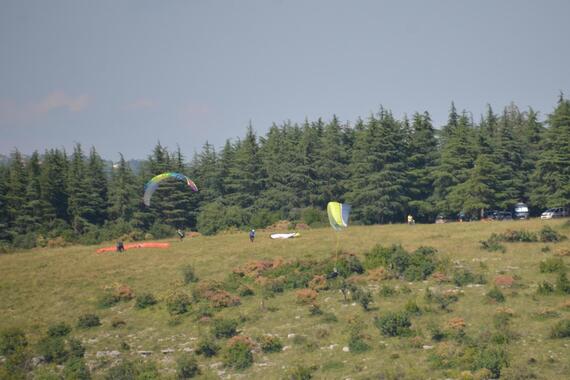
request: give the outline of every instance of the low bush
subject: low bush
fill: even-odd
[[[545,226],[540,230],[539,235],[539,237],[541,242],[558,242],[563,240],[567,237],[559,233],[553,229],[549,226]]]
[[[113,317],[111,321],[111,327],[114,328],[120,328],[126,326],[126,321],[122,319],[117,317]]]
[[[65,340],[61,337],[43,337],[38,343],[38,352],[48,363],[53,362],[58,364],[62,364],[68,357],[69,353],[65,346]]]
[[[543,273],[552,273],[562,271],[564,271],[566,267],[562,258],[554,257],[550,257],[540,262],[540,272]]]
[[[186,379],[194,378],[200,374],[200,370],[196,358],[192,355],[182,355],[176,360],[177,372],[177,379],[181,380]]]
[[[561,293],[564,294],[570,294],[570,281],[567,277],[567,274],[564,272],[560,272],[558,275],[556,282],[556,290]]]
[[[389,297],[393,296],[397,294],[397,290],[393,287],[388,285],[382,285],[382,286],[379,291],[379,295],[383,297]]]
[[[166,298],[166,306],[168,311],[170,315],[180,315],[185,314],[188,310],[189,306],[191,303],[191,299],[186,293],[182,292],[175,292],[171,294]]]
[[[135,307],[138,309],[144,309],[151,306],[156,304],[158,302],[157,301],[153,294],[149,293],[142,293],[138,294],[135,300]]]
[[[313,377],[313,372],[315,372],[317,368],[314,366],[306,366],[298,364],[295,367],[288,371],[286,379],[291,380],[311,380]]]
[[[370,346],[366,343],[365,338],[363,332],[365,328],[365,324],[359,318],[349,321],[348,330],[349,334],[348,345],[350,352],[355,353],[361,353],[369,350]]]
[[[67,380],[91,380],[91,374],[85,362],[82,358],[74,358],[67,361],[64,368],[63,373],[63,378]]]
[[[104,378],[106,380],[147,380],[160,378],[160,375],[156,366],[153,362],[145,361],[147,362],[137,361],[138,362],[124,360],[108,370]]]
[[[237,331],[238,321],[233,319],[218,318],[213,320],[212,331],[213,335],[217,338],[230,338],[236,335]]]
[[[386,336],[407,336],[410,332],[411,323],[407,313],[403,312],[394,313],[390,312],[383,316],[374,318],[374,322],[375,326],[379,329],[382,334]]]
[[[183,280],[185,284],[188,284],[193,283],[198,281],[198,277],[196,276],[194,267],[191,265],[186,265],[182,267],[181,272],[182,270]]]
[[[246,297],[254,295],[255,293],[252,287],[248,285],[241,285],[237,290],[239,296],[244,297]]]
[[[253,356],[251,351],[253,347],[251,340],[247,337],[243,336],[236,336],[229,340],[224,353],[224,364],[229,367],[236,369],[244,369],[250,367],[253,363]]]
[[[414,315],[418,316],[422,314],[422,312],[420,308],[417,304],[415,300],[414,300],[409,299],[406,303],[404,307],[404,311],[409,315]]]
[[[531,232],[523,230],[508,230],[504,233],[499,235],[501,241],[510,242],[538,242],[538,237],[536,233]]]
[[[555,289],[553,284],[547,281],[543,281],[538,284],[537,293],[537,294],[542,295],[546,295],[554,293]]]
[[[477,349],[471,366],[471,370],[476,371],[482,369],[487,369],[490,371],[494,378],[499,378],[501,375],[501,371],[503,367],[507,367],[509,363],[507,353],[504,349],[496,346],[488,346]]]
[[[0,334],[0,355],[9,356],[26,347],[28,343],[24,333],[21,329],[15,328],[4,329]]]
[[[220,348],[212,338],[208,337],[205,337],[198,341],[196,348],[196,354],[201,355],[205,357],[213,357],[219,352]]]
[[[395,275],[403,277],[409,281],[418,281],[423,280],[430,276],[435,270],[438,263],[435,257],[437,250],[430,247],[421,247],[411,253],[407,252],[401,245],[393,245],[389,247],[385,247],[377,245],[365,254],[364,268],[369,269],[374,269],[380,267],[386,268]]]
[[[100,326],[101,324],[100,320],[98,316],[94,314],[84,314],[78,318],[77,327],[84,329]]]
[[[492,252],[499,252],[504,253],[506,252],[506,248],[501,244],[500,243],[501,239],[499,235],[498,235],[494,233],[486,240],[482,241],[480,241],[481,248],[487,251]]]
[[[486,297],[498,303],[502,303],[505,302],[505,297],[504,295],[499,288],[495,287],[494,287],[486,293]]]
[[[560,321],[553,326],[550,332],[550,337],[553,338],[569,338],[570,336],[570,319],[566,319]]]
[[[263,352],[268,353],[280,352],[282,350],[283,346],[282,342],[281,341],[278,337],[270,335],[265,335],[261,337],[260,337],[258,341],[261,349]]]
[[[48,328],[47,335],[51,337],[63,337],[68,335],[71,331],[71,326],[70,326],[65,323],[61,322],[50,326]]]
[[[464,286],[470,284],[485,284],[487,279],[481,274],[475,274],[467,269],[461,269],[454,272],[453,277],[453,283],[457,286]]]
[[[370,302],[372,302],[373,299],[372,294],[369,290],[361,288],[357,288],[352,294],[353,295],[353,299],[358,302],[365,311],[368,311]]]
[[[120,302],[120,298],[114,294],[110,293],[103,293],[99,298],[97,302],[97,306],[100,308],[108,308],[113,306]]]
[[[67,340],[67,344],[69,349],[69,356],[73,358],[83,358],[86,350],[80,340],[73,338],[71,338]]]

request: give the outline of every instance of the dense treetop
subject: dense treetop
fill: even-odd
[[[513,103],[497,114],[490,106],[477,123],[467,111],[458,112],[452,102],[448,122],[439,130],[434,127],[428,112],[414,114],[399,121],[385,108],[352,125],[341,123],[335,116],[330,120],[306,121],[300,125],[287,122],[280,125],[274,124],[264,136],[257,136],[251,125],[246,128],[245,136],[235,141],[228,140],[219,151],[208,143],[188,161],[179,148],[172,151],[158,143],[140,168],[135,171],[122,156],[112,168],[107,167],[93,146],[87,153],[78,143],[71,152],[53,149],[24,158],[17,149],[12,153],[9,163],[0,167],[0,247],[33,247],[55,241],[94,243],[115,238],[136,239],[165,237],[176,228],[195,229],[207,234],[230,228],[263,227],[280,219],[298,220],[303,217],[319,222],[328,201],[350,202],[353,207],[352,222],[364,224],[402,222],[410,212],[420,222],[432,221],[438,213],[454,215],[460,212],[476,217],[487,209],[508,209],[518,202],[528,202],[534,215],[545,208],[570,205],[570,102],[561,96],[554,110],[542,124],[534,110],[521,111]],[[152,207],[142,205],[143,185],[150,177],[166,171],[182,172],[194,180],[200,191],[194,194],[181,183],[166,181],[154,195]]]

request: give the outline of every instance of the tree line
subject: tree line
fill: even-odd
[[[359,119],[352,125],[341,123],[336,116],[326,122],[320,119],[299,124],[288,122],[272,125],[264,136],[257,136],[250,124],[244,136],[235,141],[229,140],[218,150],[208,142],[188,161],[179,148],[172,152],[158,143],[138,172],[134,173],[123,156],[109,171],[94,147],[87,152],[79,143],[69,155],[65,150],[53,149],[24,158],[18,150],[12,153],[8,164],[0,166],[0,244],[4,246],[29,247],[68,242],[94,243],[119,237],[132,239],[159,238],[171,234],[175,228],[195,229],[208,235],[230,228],[263,227],[281,219],[324,222],[323,211],[330,200],[352,203],[351,221],[364,224],[403,222],[406,215],[411,214],[420,222],[432,222],[437,214],[455,215],[460,212],[476,217],[485,209],[508,209],[518,202],[529,203],[534,214],[548,207],[570,205],[570,102],[561,95],[552,113],[542,123],[532,108],[522,111],[513,103],[497,114],[489,105],[477,123],[468,111],[458,112],[452,102],[447,123],[440,129],[435,129],[428,112],[414,114],[399,121],[390,110],[382,108],[365,119]],[[200,190],[194,194],[182,183],[166,181],[154,195],[151,207],[142,205],[143,186],[152,176],[169,171],[181,172],[192,178]]]

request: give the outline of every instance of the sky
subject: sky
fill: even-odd
[[[478,0],[474,1],[448,0],[359,1],[337,0],[197,0],[189,1],[109,0],[0,0],[0,154],[8,154],[16,148],[25,153],[59,147],[71,151],[75,143],[94,148],[106,159],[117,160],[121,152],[126,158],[145,159],[159,141],[173,151],[178,146],[189,160],[207,141],[219,149],[227,139],[239,139],[250,123],[258,135],[264,135],[273,123],[314,121],[321,116],[325,121],[336,115],[341,121],[353,123],[359,117],[366,118],[383,106],[399,117],[429,110],[436,128],[445,124],[451,102],[471,112],[477,122],[489,103],[497,113],[513,101],[523,110],[531,106],[545,118],[553,109],[561,91],[570,94],[569,1]]]

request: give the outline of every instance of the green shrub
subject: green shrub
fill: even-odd
[[[84,329],[94,327],[102,325],[98,316],[94,314],[86,314],[84,315],[83,315],[78,318],[77,327]]]
[[[44,357],[47,362],[54,362],[58,364],[62,364],[67,358],[69,354],[65,346],[65,340],[61,337],[43,337],[38,343],[38,352]]]
[[[64,380],[91,380],[91,375],[89,369],[82,358],[72,358],[66,362],[63,372],[63,376]]]
[[[409,315],[414,315],[418,316],[422,314],[422,312],[415,300],[408,300],[404,307],[404,311]]]
[[[554,230],[549,226],[544,226],[539,233],[539,237],[541,242],[558,242],[565,239],[566,238],[565,236],[560,234]]]
[[[469,284],[483,284],[487,282],[482,274],[474,274],[467,269],[462,269],[454,272],[453,277],[453,281],[456,286],[463,286]]]
[[[193,283],[198,281],[198,277],[196,276],[194,267],[191,265],[186,265],[182,267],[183,280],[185,284],[188,284]]]
[[[73,338],[71,338],[67,340],[67,344],[69,348],[69,356],[73,358],[83,358],[86,350],[80,340]]]
[[[543,273],[552,273],[561,271],[565,270],[565,265],[562,259],[557,257],[551,257],[540,262],[540,272]]]
[[[176,292],[167,297],[166,302],[166,306],[168,311],[170,315],[179,315],[184,314],[188,312],[188,308],[191,303],[191,299],[186,293],[180,292]]]
[[[219,345],[217,345],[215,341],[209,337],[205,337],[198,341],[196,349],[196,354],[205,356],[206,357],[210,357],[214,356],[218,353],[220,349]]]
[[[498,251],[504,253],[506,252],[506,248],[501,244],[500,243],[500,236],[494,233],[490,236],[490,238],[484,241],[480,241],[481,248],[490,252],[494,252]]]
[[[328,265],[325,269],[325,273],[332,273],[334,268],[336,268],[338,273],[341,277],[347,278],[353,274],[361,274],[364,272],[364,268],[357,256],[349,253],[342,253],[338,255],[338,261],[336,257],[332,258],[327,261]],[[311,274],[309,281],[314,277]]]
[[[229,338],[235,336],[237,332],[238,321],[231,319],[218,318],[213,321],[212,331],[213,335],[217,338]]]
[[[507,242],[538,242],[538,236],[534,233],[523,230],[508,230],[508,231],[500,235],[500,240]]]
[[[309,380],[313,378],[313,372],[315,372],[316,368],[315,366],[306,366],[298,364],[296,366],[287,373],[286,379],[289,380]]]
[[[542,282],[538,284],[537,293],[541,295],[547,295],[553,293],[555,290],[554,285],[551,283],[547,281],[542,281]]]
[[[141,293],[136,296],[135,305],[136,309],[143,309],[151,306],[156,304],[158,302],[157,301],[153,294],[149,293]]]
[[[565,294],[570,294],[570,280],[568,280],[567,275],[565,272],[560,272],[558,275],[556,283],[556,288],[558,292]]]
[[[68,335],[71,331],[71,326],[70,326],[65,323],[62,322],[60,323],[49,326],[47,334],[52,337],[63,337]]]
[[[238,294],[240,297],[244,297],[251,296],[255,294],[252,288],[253,287],[251,287],[247,285],[241,285],[237,290]]]
[[[508,366],[509,363],[507,353],[506,351],[499,347],[491,346],[479,348],[476,352],[473,362],[471,366],[471,370],[476,371],[485,368],[489,370],[495,378],[500,378],[502,367]]]
[[[229,343],[224,353],[224,364],[229,367],[236,369],[244,369],[250,367],[253,363],[253,357],[250,345],[246,342],[242,340],[236,340]]]
[[[248,211],[238,206],[228,206],[223,204],[222,202],[217,201],[215,202],[207,203],[201,210],[197,218],[197,227],[200,232],[205,235],[213,235],[220,231],[223,231],[232,228],[238,229],[245,225],[249,225],[250,215]]]
[[[168,225],[159,223],[160,222],[155,222],[148,231],[153,237],[155,239],[162,239],[171,237],[175,236],[176,232],[174,228]]]
[[[140,362],[142,361],[134,362],[126,360],[116,365],[108,370],[104,378],[106,380],[151,380],[160,378],[160,375],[156,366],[153,362]]]
[[[553,338],[569,338],[570,336],[570,319],[560,320],[556,325],[555,324],[552,328],[550,333],[550,337]]]
[[[106,293],[102,295],[101,295],[98,300],[97,305],[99,308],[108,308],[113,306],[120,302],[120,297],[114,294],[110,293]]]
[[[280,352],[282,350],[283,346],[282,342],[281,341],[278,337],[269,335],[265,335],[261,337],[260,336],[259,343],[262,351],[266,353]]]
[[[494,287],[486,293],[486,296],[491,299],[499,303],[501,303],[505,302],[505,297],[504,295],[499,288],[495,287]]]
[[[193,378],[200,374],[200,370],[196,358],[192,355],[183,355],[178,358],[176,362],[177,366],[177,378],[181,380]]]
[[[366,289],[360,288],[356,288],[352,293],[352,299],[357,302],[362,306],[365,311],[368,311],[370,302],[372,302],[372,295],[370,291]]]
[[[382,286],[379,291],[379,295],[383,297],[389,297],[393,296],[397,294],[397,290],[393,287],[388,285],[382,285]]]
[[[250,224],[253,228],[260,229],[264,228],[273,224],[281,219],[281,213],[277,211],[271,211],[267,209],[260,209],[253,214],[250,220]]]
[[[313,208],[307,208],[302,211],[302,218],[304,222],[308,225],[312,227],[316,227],[324,225],[327,221],[327,214],[324,210]]]
[[[23,331],[17,328],[11,328],[3,330],[0,334],[0,355],[9,356],[26,347],[28,343]]]
[[[404,336],[408,335],[410,331],[411,323],[409,319],[408,314],[404,312],[395,313],[389,312],[383,316],[375,318],[374,322],[375,326],[379,329],[382,334],[386,336]]]
[[[428,330],[430,334],[432,340],[437,342],[441,341],[445,339],[447,335],[443,329],[438,325],[433,322],[428,325]]]
[[[418,281],[423,280],[433,273],[438,263],[435,257],[437,250],[430,247],[421,247],[412,253],[407,252],[401,245],[393,245],[389,247],[384,247],[377,245],[370,251],[365,254],[365,260],[364,265],[366,269],[371,269],[379,267],[385,267],[396,275],[402,276],[409,281]]]

